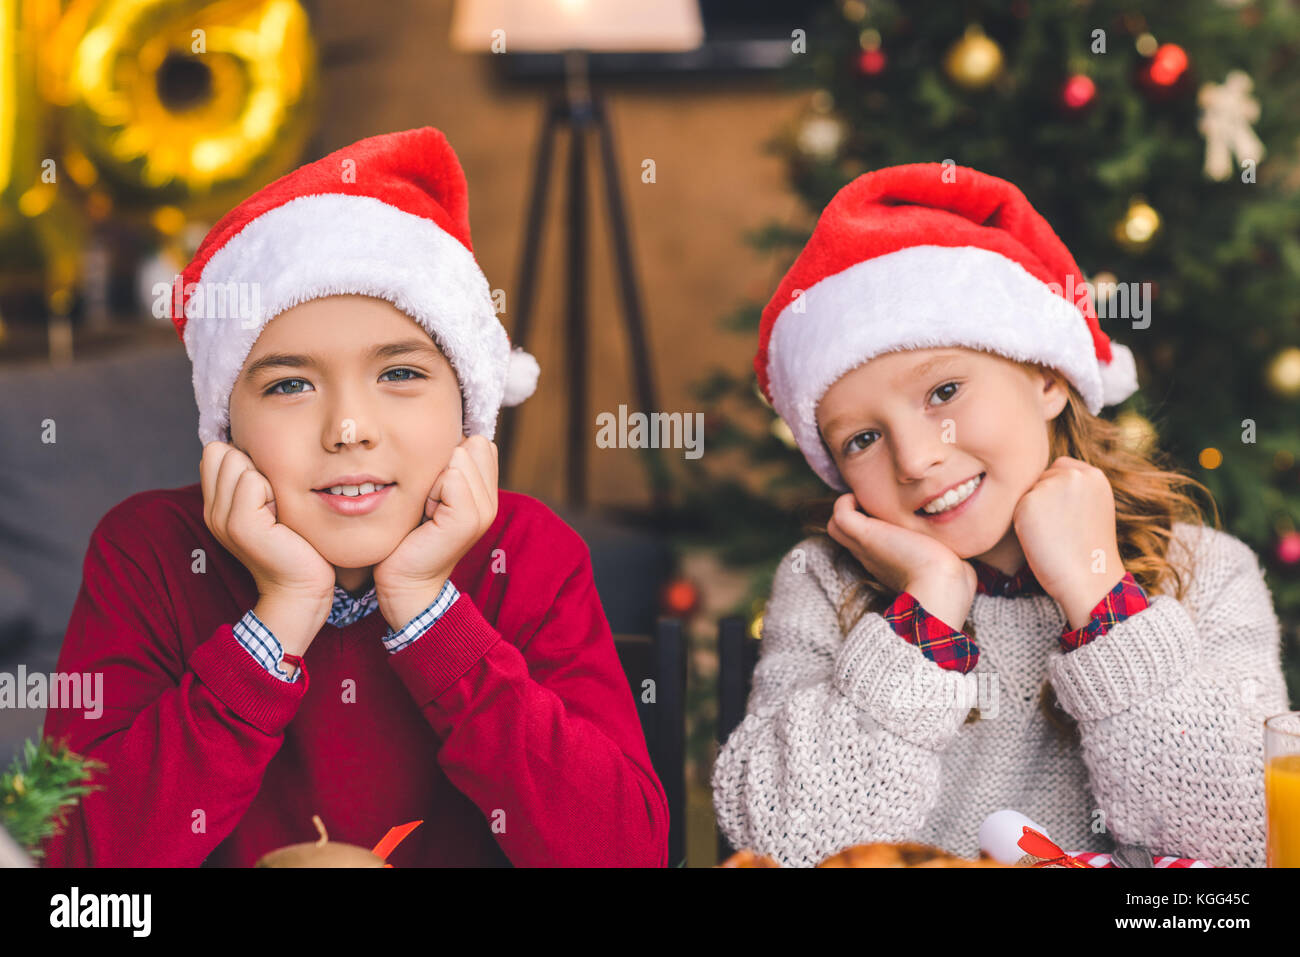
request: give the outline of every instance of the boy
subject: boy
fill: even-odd
[[[269,184],[217,222],[179,280],[177,328],[193,364],[203,452],[198,485],[136,494],[112,509],[94,530],[58,669],[104,673],[104,715],[95,722],[72,710],[51,710],[43,733],[108,766],[45,849],[50,866],[249,866],[273,848],[315,839],[314,814],[335,840],[372,848],[394,825],[423,821],[387,858],[394,865],[667,865],[667,808],[592,579],[589,551],[579,537],[538,500],[498,488],[494,430],[499,407],[521,403],[536,388],[537,363],[510,345],[471,250],[463,171],[443,134],[427,127],[362,140]],[[247,307],[225,316],[214,290]]]

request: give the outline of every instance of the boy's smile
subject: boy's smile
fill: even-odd
[[[1047,423],[1060,413],[1068,397],[1064,386],[1051,376],[992,353],[956,347],[897,351],[876,357],[839,378],[827,391],[816,409],[819,430],[837,468],[862,509],[870,516],[926,534],[947,544],[961,558],[975,557],[1012,575],[1025,563],[1011,520],[1017,503],[1048,467],[1050,450]]]
[[[363,515],[373,511],[385,498],[388,491],[395,487],[396,483],[380,479],[373,476],[363,477],[341,477],[328,481],[324,487],[314,490],[327,506],[342,515]]]
[[[246,453],[273,486],[278,520],[300,534],[336,569],[340,586],[352,592],[368,581],[372,567],[389,555],[405,536],[423,521],[427,496],[463,436],[461,396],[456,372],[433,340],[414,320],[384,300],[365,296],[343,295],[311,300],[285,311],[267,323],[244,364],[230,399],[231,443]]]

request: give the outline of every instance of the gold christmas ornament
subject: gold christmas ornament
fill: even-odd
[[[766,598],[756,598],[751,602],[750,613],[750,621],[749,632],[751,637],[756,640],[760,640],[762,636],[763,621],[767,603]]]
[[[1280,398],[1293,399],[1300,397],[1300,347],[1287,347],[1278,352],[1270,362],[1266,371],[1266,382],[1269,389]]]
[[[951,46],[945,56],[944,70],[953,82],[967,90],[978,90],[986,88],[996,80],[1003,68],[1003,54],[998,44],[985,35],[981,27],[974,24],[968,27],[963,37]]]
[[[833,160],[838,156],[845,137],[844,121],[829,113],[810,113],[801,123],[796,135],[796,141],[799,151],[805,156],[814,160],[829,161]]]
[[[1137,196],[1132,199],[1126,213],[1114,227],[1114,238],[1121,247],[1131,252],[1143,252],[1148,248],[1161,227],[1161,218],[1157,211],[1147,203],[1143,197]]]
[[[1121,430],[1121,439],[1126,449],[1140,455],[1147,455],[1154,446],[1158,437],[1156,429],[1150,421],[1136,411],[1128,410],[1116,416],[1115,423]]]
[[[778,417],[773,420],[771,427],[771,432],[775,436],[788,448],[793,449],[797,448],[797,441],[791,429],[784,419]]]

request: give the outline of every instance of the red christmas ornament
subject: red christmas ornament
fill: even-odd
[[[1096,87],[1094,81],[1088,76],[1081,74],[1071,75],[1064,85],[1061,92],[1061,101],[1066,110],[1072,112],[1080,112],[1092,104],[1095,97]]]
[[[1184,50],[1176,44],[1167,43],[1159,46],[1156,51],[1149,66],[1149,74],[1152,82],[1164,86],[1171,86],[1175,84],[1187,69],[1188,59]]]
[[[1168,43],[1159,46],[1153,55],[1142,63],[1137,73],[1137,82],[1151,100],[1158,102],[1179,97],[1189,90],[1192,84],[1190,62],[1184,50],[1176,44]]]
[[[858,74],[866,76],[874,76],[882,73],[887,62],[886,55],[878,48],[861,51],[857,59],[856,64]]]
[[[1276,546],[1276,554],[1278,559],[1285,564],[1294,564],[1300,561],[1300,531],[1291,531],[1281,537]]]
[[[670,582],[664,587],[661,597],[661,603],[666,613],[675,617],[686,618],[696,610],[699,602],[699,595],[698,590],[692,582],[684,578],[679,578]]]

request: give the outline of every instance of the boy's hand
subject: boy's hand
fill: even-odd
[[[283,608],[303,609],[304,617],[319,618],[316,631],[329,615],[336,575],[332,566],[309,543],[289,527],[278,523],[273,488],[246,454],[227,443],[215,441],[205,444],[200,465],[205,523],[216,539],[250,571],[262,599]]]
[[[427,498],[422,523],[405,536],[391,554],[374,567],[373,579],[382,614],[393,629],[400,629],[435,600],[458,562],[491,526],[498,512],[498,447],[483,435],[468,436],[454,449],[447,467],[439,474]]]
[[[1045,591],[1061,605],[1072,629],[1086,624],[1090,611],[1126,574],[1117,546],[1114,492],[1104,472],[1077,459],[1061,455],[1045,470],[1032,488],[1022,496],[1013,513],[1013,527],[1032,572]]]
[[[869,516],[859,509],[855,496],[850,491],[837,498],[827,530],[830,537],[845,547],[875,579],[895,593],[908,592],[931,614],[955,629],[961,629],[968,616],[977,588],[978,579],[973,565],[961,559],[943,543],[927,535]]]

